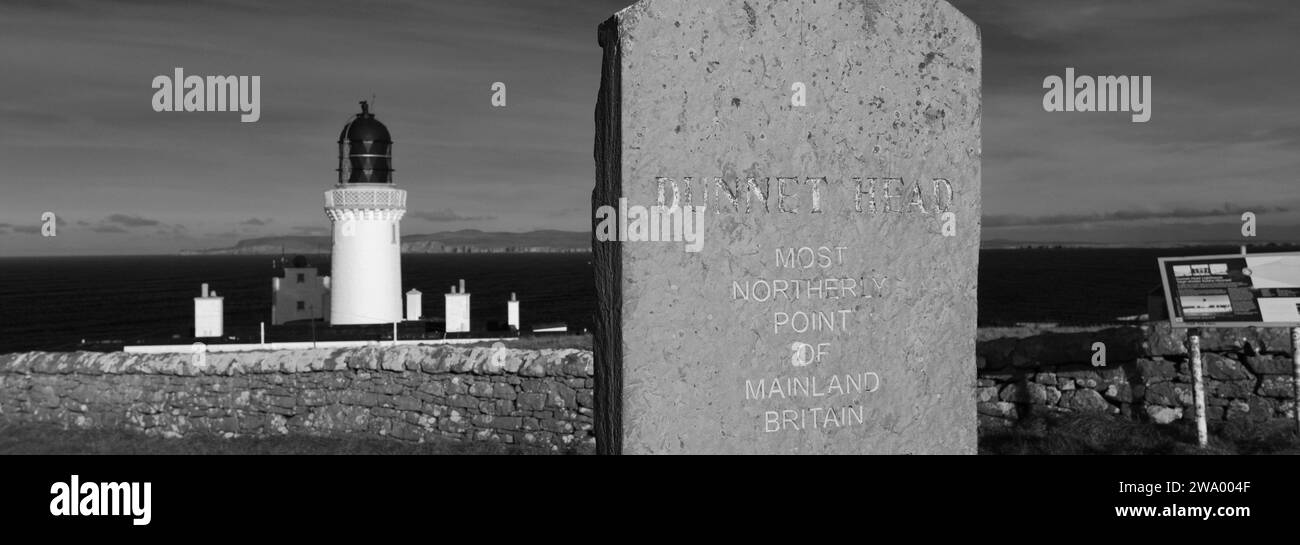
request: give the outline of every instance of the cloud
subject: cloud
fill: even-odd
[[[1141,245],[1180,244],[1212,244],[1232,246],[1244,243],[1282,242],[1291,243],[1300,238],[1300,225],[1288,223],[1270,224],[1261,229],[1257,237],[1252,239],[1241,238],[1240,222],[1197,222],[1193,223],[1158,223],[1150,225],[1105,224],[1091,225],[1035,226],[1013,227],[998,231],[995,236],[986,236],[982,242],[991,246],[1014,246],[1027,243],[1040,244],[1102,244],[1120,246],[1134,246],[1134,231],[1140,232]]]
[[[272,223],[273,219],[271,218],[262,219],[256,218],[250,218],[250,219],[240,222],[239,225],[260,226],[264,226]]]
[[[1269,203],[1269,195],[1292,195],[1294,172],[1300,168],[1300,111],[1293,107],[1294,91],[1300,84],[1300,71],[1269,69],[1286,64],[1300,42],[1300,9],[1285,1],[1150,0],[1145,2],[1118,0],[952,0],[953,4],[979,24],[983,39],[982,200],[986,227],[996,230],[994,237],[1007,237],[1018,226],[1035,227],[1116,225],[1116,236],[1126,235],[1136,242],[1151,240],[1156,231],[1130,228],[1137,222],[1188,225],[1217,218],[1226,220],[1244,210],[1264,211],[1264,207],[1220,208],[1219,204],[1247,199]],[[1043,80],[1048,75],[1063,76],[1066,66],[1086,75],[1150,75],[1153,80],[1153,119],[1148,123],[1133,123],[1123,114],[1051,113],[1042,110]]]
[[[160,225],[161,222],[143,217],[117,213],[109,216],[103,222],[107,224],[117,224],[126,227],[132,227],[155,226]]]
[[[449,208],[441,211],[418,212],[408,213],[408,215],[414,218],[430,222],[476,221],[496,219],[496,216],[487,215],[479,216],[470,216],[461,214]]]
[[[991,215],[983,217],[982,226],[988,228],[1065,225],[1091,223],[1120,222],[1156,219],[1188,219],[1230,216],[1235,216],[1247,211],[1256,213],[1285,212],[1296,210],[1293,206],[1266,205],[1256,206],[1238,206],[1225,203],[1222,207],[1197,209],[1191,208],[1176,208],[1165,210],[1151,210],[1135,209],[1086,214],[1060,214],[1039,216],[1005,215]]]
[[[579,207],[571,207],[557,210],[546,213],[547,217],[556,218],[565,218],[577,215],[585,215],[590,210]]]
[[[277,232],[325,234],[324,222],[307,174],[332,167],[330,143],[361,98],[378,93],[377,112],[398,142],[399,183],[431,205],[407,214],[434,228],[453,225],[525,230],[541,227],[588,228],[591,211],[555,212],[590,200],[592,92],[599,84],[600,48],[594,43],[594,26],[633,0],[554,0],[360,4],[332,1],[328,10],[306,0],[265,3],[229,0],[199,3],[132,2],[26,2],[4,2],[0,50],[41,53],[6,57],[6,91],[25,100],[0,103],[0,141],[25,142],[24,146],[0,146],[0,160],[15,178],[44,180],[2,199],[0,216],[13,223],[79,194],[79,232],[110,226],[144,234],[184,217],[197,237],[208,228],[260,232],[262,227],[233,218],[274,218]],[[1300,11],[1292,1],[1153,0],[951,0],[979,24],[983,39],[982,200],[989,227],[1020,224],[1027,233],[1102,222],[1138,242],[1152,235],[1108,211],[1144,207],[1167,212],[1176,206],[1209,209],[1225,202],[1291,194],[1300,162],[1300,109],[1293,107],[1300,71],[1286,69],[1300,45]],[[155,114],[140,108],[153,75],[168,74],[178,58],[204,59],[192,73],[276,73],[274,94],[267,90],[256,138],[229,115]],[[1153,75],[1154,111],[1151,123],[1132,124],[1125,115],[1048,113],[1041,108],[1043,77],[1062,74],[1067,65],[1081,73]],[[165,236],[101,236],[112,251],[170,251],[177,245]],[[491,110],[485,83],[505,79],[511,88],[510,116]],[[170,218],[156,227],[101,221],[113,209]],[[4,250],[46,247],[35,238],[6,235],[16,241]],[[339,84],[339,65],[346,65],[360,87]],[[94,81],[96,93],[67,94],[86,81]],[[530,206],[501,208],[503,193]],[[433,180],[476,180],[434,190]],[[999,237],[1017,228],[990,229]]]
[[[31,234],[39,233],[45,222],[41,221],[34,225],[18,225],[7,223],[0,223],[0,234],[6,230],[11,230],[16,233]],[[61,227],[65,226],[69,223],[63,217],[56,215],[56,226]]]
[[[94,232],[99,233],[111,234],[122,233],[127,233],[128,231],[120,226],[114,225],[100,225],[90,229]]]

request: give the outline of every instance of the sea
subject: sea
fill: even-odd
[[[78,350],[115,343],[159,342],[188,335],[193,322],[193,301],[204,281],[225,298],[225,329],[255,339],[259,322],[270,320],[271,279],[277,272],[274,256],[114,256],[0,258],[0,353],[33,350]],[[1238,253],[1238,248],[1065,248],[989,249],[981,251],[978,289],[979,325],[983,327],[1035,323],[1086,325],[1116,323],[1147,312],[1147,294],[1160,286],[1157,257]],[[441,316],[443,293],[460,279],[466,279],[474,321],[505,323],[506,301],[516,292],[525,324],[564,322],[573,331],[590,330],[596,308],[591,254],[517,254],[426,254],[402,256],[404,284],[424,291],[425,315]],[[311,258],[313,265],[327,261],[326,256]]]

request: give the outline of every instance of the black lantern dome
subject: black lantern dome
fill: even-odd
[[[339,139],[339,184],[392,184],[392,142],[388,129],[369,112],[369,104],[365,101],[360,101],[361,111],[343,127]]]

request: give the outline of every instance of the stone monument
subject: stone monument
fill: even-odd
[[[596,118],[593,242],[599,310],[595,328],[596,434],[601,453],[752,453],[973,454],[976,450],[975,369],[976,279],[980,233],[981,48],[978,27],[949,4],[934,0],[644,0],[615,14],[597,31],[604,55]]]

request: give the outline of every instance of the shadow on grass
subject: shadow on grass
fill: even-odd
[[[544,454],[584,454],[578,451],[558,452],[538,448],[496,443],[464,442],[451,439],[429,441],[419,444],[367,436],[322,436],[293,435],[259,438],[249,437],[225,438],[214,435],[194,435],[176,439],[151,436],[124,430],[66,430],[51,424],[0,424],[0,454],[235,454],[239,455],[298,454],[341,454],[350,455],[373,454],[400,455],[521,455]]]
[[[1068,454],[1166,454],[1183,455],[1206,454],[1300,454],[1300,441],[1293,422],[1276,421],[1264,424],[1238,422],[1211,423],[1209,443],[1205,449],[1198,448],[1194,423],[1183,421],[1167,425],[1136,421],[1115,415],[1069,413],[1026,418],[1013,427],[1001,430],[980,430],[979,454],[1035,455]]]

